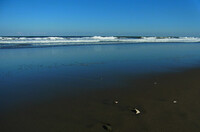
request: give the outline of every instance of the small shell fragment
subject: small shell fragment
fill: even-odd
[[[172,102],[175,104],[178,102],[175,100]]]
[[[135,111],[136,114],[140,114],[140,111],[139,110],[135,108],[136,113]]]
[[[131,110],[133,112],[137,115],[139,115],[141,112],[136,108],[135,108]]]
[[[119,102],[120,101],[116,100],[115,99],[114,104],[118,104]]]

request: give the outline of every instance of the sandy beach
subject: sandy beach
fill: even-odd
[[[193,69],[191,70],[187,70],[183,72],[159,74],[153,75],[140,79],[135,80],[135,79],[128,81],[130,87],[125,87],[121,86],[118,88],[112,88],[105,90],[96,90],[88,92],[83,92],[71,97],[62,96],[59,98],[41,102],[32,102],[22,105],[22,106],[0,115],[0,132],[46,132],[44,131],[52,132],[102,132],[106,131],[121,132],[128,132],[132,131],[137,132],[198,132],[200,128],[200,122],[199,124],[200,116],[199,112],[200,106],[200,95],[199,97],[200,89],[200,69]],[[140,114],[136,114],[134,111],[135,108],[141,112]]]
[[[200,0],[114,0],[27,0],[0,0],[0,121],[0,132],[200,132]]]

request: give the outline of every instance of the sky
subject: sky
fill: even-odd
[[[122,35],[141,36],[200,36],[200,0],[0,0],[0,35],[3,36],[64,36],[85,36],[89,35],[91,36],[95,35],[110,36]]]

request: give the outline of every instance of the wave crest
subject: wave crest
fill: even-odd
[[[112,36],[102,36],[82,37],[56,37],[58,36],[52,37],[53,36],[49,37],[48,36],[46,37],[0,37],[0,48],[4,47],[15,46],[21,44],[21,46],[27,45],[28,44],[34,46],[43,46],[50,45],[54,46],[59,45],[66,45],[85,44],[100,44],[119,43],[147,43],[158,42],[162,43],[173,42],[200,42],[200,37],[135,37],[127,36],[129,37],[123,36],[118,37]]]

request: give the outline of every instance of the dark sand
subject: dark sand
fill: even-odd
[[[169,73],[162,75],[153,75],[144,79],[134,80],[130,80],[126,82],[131,84],[129,88],[112,88],[108,90],[98,90],[80,94],[73,97],[66,97],[62,96],[56,99],[44,102],[38,102],[26,104],[20,107],[4,113],[4,115],[0,114],[0,132],[105,132],[111,130],[114,132],[200,132],[200,69],[194,69],[183,72],[175,73]],[[141,114],[137,115],[130,110],[133,108],[138,108],[141,112]],[[108,123],[112,126],[107,126],[109,130],[104,129]],[[114,100],[119,100],[118,104],[113,103]],[[173,103],[173,101],[177,101],[177,103]]]

